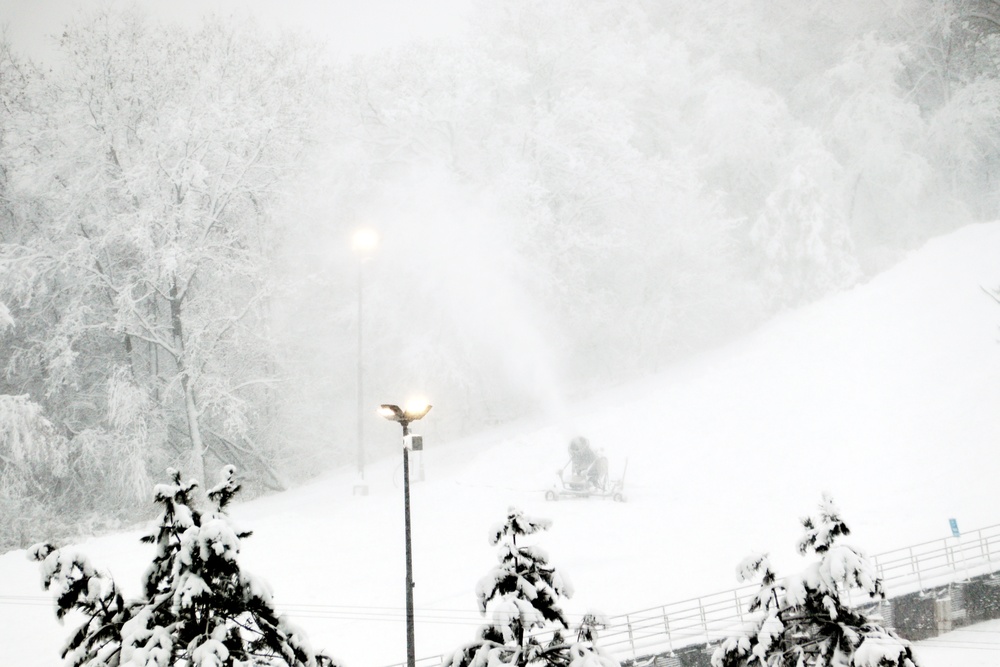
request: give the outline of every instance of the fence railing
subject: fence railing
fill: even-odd
[[[679,648],[712,642],[736,633],[741,629],[750,601],[759,588],[756,583],[712,594],[610,617],[606,628],[600,634],[599,645],[618,659],[636,661],[646,656],[672,652]],[[889,597],[931,589],[1000,570],[1000,524],[963,534],[960,538],[950,537],[898,549],[875,555],[870,559]],[[844,601],[853,606],[861,606],[871,602],[861,590],[848,590]],[[417,660],[418,667],[435,667],[441,664],[443,656],[434,656]]]

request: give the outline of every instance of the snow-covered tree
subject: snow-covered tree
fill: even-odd
[[[566,617],[559,605],[559,599],[572,597],[572,587],[548,561],[548,554],[537,546],[523,543],[523,538],[548,529],[551,525],[550,520],[527,517],[517,508],[510,508],[506,520],[491,529],[490,544],[499,546],[497,565],[477,583],[476,590],[480,613],[490,618],[490,623],[481,627],[476,640],[462,647],[446,658],[443,667],[484,667],[488,665],[507,665],[521,667],[531,664],[583,667],[617,667],[618,662],[595,647],[596,630],[604,625],[600,613],[587,614],[580,625],[576,642],[568,641],[564,633],[569,627]]]
[[[33,396],[45,396],[46,407],[75,434],[88,430],[120,435],[106,395],[130,383],[133,410],[128,437],[94,438],[104,448],[145,436],[144,451],[171,451],[174,466],[206,479],[212,453],[221,462],[237,462],[272,488],[282,485],[267,459],[275,452],[270,423],[280,348],[270,337],[269,302],[277,280],[270,270],[276,234],[274,213],[311,139],[322,89],[322,59],[307,44],[287,35],[272,36],[250,22],[206,19],[197,31],[155,24],[135,8],[121,11],[105,8],[65,27],[61,39],[66,64],[29,79],[33,104],[16,107],[5,143],[10,156],[9,189],[28,219],[0,240],[0,298],[18,325],[0,352],[2,368],[30,387]]]
[[[81,500],[70,481],[73,455],[65,438],[60,436],[50,421],[45,418],[42,408],[26,395],[5,395],[0,392],[0,552],[12,547],[42,538],[53,526],[46,521],[44,515],[48,512],[66,511]]]
[[[850,532],[829,495],[824,494],[818,516],[802,518],[804,533],[797,548],[802,555],[813,554],[817,559],[799,574],[778,580],[766,555],[756,554],[745,559],[738,568],[738,576],[742,581],[761,576],[761,587],[748,606],[753,620],[744,634],[726,639],[714,652],[711,663],[716,667],[916,667],[909,642],[861,612],[849,607],[841,597],[850,588],[857,588],[874,600],[885,598],[881,583],[862,550],[837,542]]]
[[[766,200],[750,232],[750,238],[760,259],[759,272],[764,279],[772,299],[778,303],[795,305],[816,295],[845,288],[855,283],[861,275],[855,256],[850,232],[837,196],[840,169],[815,132],[804,130],[795,134],[794,148],[779,163],[781,176]]]
[[[275,611],[271,591],[265,582],[241,570],[237,561],[242,540],[251,534],[237,530],[226,513],[226,506],[239,489],[233,466],[224,467],[219,484],[206,493],[210,508],[203,512],[194,506],[195,481],[184,481],[179,472],[170,470],[171,483],[155,486],[155,499],[163,508],[157,532],[142,539],[156,546],[156,554],[146,574],[144,592],[138,599],[126,601],[110,576],[94,567],[84,555],[45,544],[35,545],[28,555],[41,563],[45,588],[55,591],[59,619],[72,611],[81,612],[86,621],[72,634],[62,654],[67,667],[111,667],[124,664],[163,667],[331,667],[335,664],[327,655],[313,650],[304,634]]]

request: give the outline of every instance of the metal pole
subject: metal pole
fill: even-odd
[[[357,327],[358,336],[357,343],[357,464],[360,481],[364,479],[365,455],[363,441],[364,402],[363,397],[363,271],[364,259],[359,257],[358,264]]]
[[[632,624],[629,615],[626,615],[626,622],[629,640],[629,644],[632,652],[632,657],[633,663],[637,661],[637,654]]]
[[[965,580],[970,582],[971,578],[968,565],[966,558],[965,547],[962,541],[961,535],[955,539],[956,540],[963,565],[963,569],[965,574]],[[954,558],[954,550],[953,552],[953,560]],[[954,569],[954,563],[953,566]]]
[[[924,589],[922,583],[922,579],[919,562],[918,558],[914,555],[913,548],[909,547],[908,549],[911,561],[911,566],[914,572],[916,573],[918,581],[918,586],[920,591],[923,592]]]
[[[404,498],[405,530],[406,590],[407,654],[407,667],[415,667],[414,613],[413,606],[413,586],[411,536],[409,480],[409,462],[408,451],[404,443],[403,455]],[[404,438],[408,433],[408,423],[403,420],[402,425]]]
[[[674,651],[672,641],[672,637],[668,614],[665,607],[661,607],[663,618],[665,631],[667,636],[668,646],[668,650],[672,655]],[[633,656],[635,652],[633,647]]]
[[[699,612],[706,640],[705,643],[708,643],[710,640],[708,636],[708,629],[707,618],[702,599],[698,597]]]

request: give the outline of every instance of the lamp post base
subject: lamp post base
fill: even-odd
[[[354,484],[353,489],[353,496],[367,496],[369,493],[369,488],[366,482],[359,482]]]

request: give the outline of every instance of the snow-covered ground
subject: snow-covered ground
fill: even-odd
[[[1000,523],[1000,487],[995,483],[1000,443],[1000,306],[982,290],[1000,286],[1000,223],[971,226],[933,242],[870,283],[775,319],[748,337],[644,380],[575,405],[571,414],[550,422],[525,423],[455,442],[426,441],[422,464],[426,479],[412,488],[417,656],[440,654],[470,638],[479,622],[473,591],[477,581],[496,561],[486,533],[511,505],[553,520],[553,529],[539,539],[553,563],[573,579],[577,596],[566,606],[572,614],[595,608],[614,615],[731,588],[736,564],[750,551],[770,551],[778,570],[797,569],[803,562],[795,551],[799,516],[813,512],[823,490],[830,491],[853,530],[852,543],[874,553],[950,535],[947,519],[955,517],[964,530]],[[245,543],[242,565],[271,582],[279,605],[321,646],[350,666],[377,667],[405,660],[401,460],[381,460],[368,468],[369,497],[352,497],[352,473],[334,472],[292,491],[239,505],[232,512],[242,526],[255,532]],[[52,667],[69,628],[59,626],[39,584],[38,568],[19,551],[0,556],[0,640],[6,665]],[[598,500],[546,502],[542,495],[566,460],[566,443],[579,432],[609,456],[614,477],[628,460],[627,504]],[[983,624],[920,645],[925,667],[1000,663],[1000,624]],[[79,546],[97,564],[107,567],[127,592],[135,593],[152,552],[135,531],[86,541]],[[399,438],[399,427],[373,416],[372,429],[383,428],[385,438]],[[449,407],[437,404],[426,420]]]
[[[920,667],[996,667],[1000,662],[1000,621],[991,621],[962,628],[940,636],[917,643],[916,654],[920,661]]]

